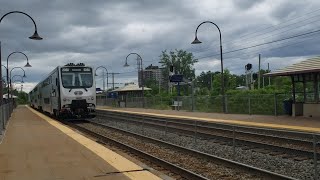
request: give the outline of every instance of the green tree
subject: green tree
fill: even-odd
[[[148,96],[149,94],[150,96],[159,94],[159,82],[153,79],[149,79],[145,81],[145,86],[152,89],[151,92],[148,92]],[[160,85],[160,92],[163,92],[164,91]]]
[[[202,88],[212,89],[212,82],[215,74],[210,71],[206,72],[201,72],[201,74],[195,79],[197,79],[196,82],[197,87]]]
[[[162,53],[160,56],[160,62],[158,63],[161,63],[163,68],[165,69],[163,73],[164,73],[164,76],[168,76],[169,72],[169,68],[172,64],[174,67],[174,73],[177,74],[181,74],[187,79],[193,79],[195,76],[193,67],[194,63],[198,62],[198,60],[194,58],[193,54],[184,50],[177,50],[177,49],[174,51],[170,51],[169,53],[165,50],[166,51],[162,51]]]
[[[224,72],[224,82],[225,92],[229,90],[233,90],[234,89],[237,87],[237,78],[238,76],[234,74],[230,74],[230,71],[227,69],[225,69]],[[217,95],[221,94],[221,73],[216,72],[213,79],[213,90],[211,91],[211,95]]]

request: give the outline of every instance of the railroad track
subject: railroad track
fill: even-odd
[[[294,132],[287,132],[286,136],[284,131],[279,131],[281,135],[276,135],[276,133],[271,134],[272,133],[259,134],[256,132],[249,132],[253,128],[243,127],[237,127],[237,131],[232,128],[234,127],[218,124],[217,127],[213,126],[217,124],[196,121],[171,119],[166,119],[159,117],[146,116],[124,113],[101,111],[97,110],[97,118],[108,118],[108,120],[121,121],[126,123],[137,124],[144,126],[152,127],[170,132],[180,133],[184,135],[202,139],[214,139],[225,145],[240,147],[244,149],[251,149],[257,152],[267,154],[281,156],[284,158],[289,158],[297,161],[301,161],[311,159],[315,157],[313,142],[309,140],[313,135]],[[259,128],[261,130],[266,131],[268,130]],[[306,136],[310,136],[308,141]],[[319,157],[319,153],[315,154]],[[317,148],[318,152],[319,148]]]
[[[105,143],[111,142],[119,147],[137,155],[141,158],[146,159],[178,175],[183,179],[293,179],[293,178],[250,166],[201,152],[180,146],[142,135],[98,123],[89,121],[70,121],[65,123],[75,128],[96,138]]]

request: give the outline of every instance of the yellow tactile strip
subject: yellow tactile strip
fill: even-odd
[[[196,117],[187,116],[175,115],[161,114],[155,113],[141,112],[135,111],[117,110],[113,109],[95,108],[99,110],[118,112],[129,113],[133,114],[146,115],[162,117],[173,118],[178,118],[191,120],[208,121],[220,123],[240,125],[245,126],[249,126],[265,128],[284,129],[284,130],[297,131],[315,133],[320,133],[320,128],[304,127],[288,125],[284,125],[268,123],[259,123],[246,121],[234,120],[227,120],[210,118]]]
[[[120,155],[90,139],[76,132],[64,125],[38,112],[27,106],[31,111],[64,133],[96,154],[103,159],[109,164],[119,171],[121,172],[126,171],[143,169],[143,168]],[[126,172],[122,174],[126,175],[128,178],[133,179],[145,179],[149,180],[156,179],[160,179],[160,178],[148,171],[137,171],[133,172]]]

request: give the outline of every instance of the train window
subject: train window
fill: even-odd
[[[62,83],[63,87],[68,88],[80,88],[82,87],[89,88],[93,86],[93,80],[92,69],[90,68],[72,68],[71,71],[62,70],[61,72],[62,76]]]
[[[58,86],[58,78],[56,78],[56,86]]]
[[[54,97],[56,96],[56,90],[54,88],[51,93],[51,96]]]

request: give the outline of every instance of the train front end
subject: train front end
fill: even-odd
[[[61,95],[60,98],[61,106],[60,113],[65,116],[75,116],[79,117],[95,115],[92,113],[95,111],[96,103],[96,91],[93,70],[92,68],[85,65],[81,63],[76,65],[72,64],[68,64],[60,68],[60,75],[61,79],[60,86],[60,91]]]

